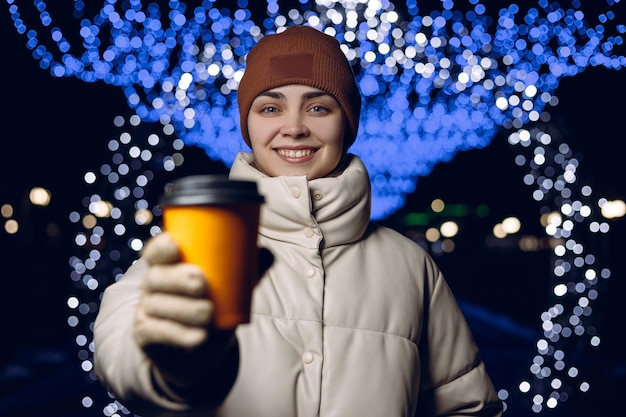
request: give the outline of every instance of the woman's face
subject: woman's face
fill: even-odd
[[[336,167],[342,158],[344,134],[346,122],[341,106],[332,96],[322,90],[303,85],[289,85],[262,92],[253,102],[248,117],[248,129],[251,145],[257,166],[269,176],[305,176],[310,180],[326,176]]]

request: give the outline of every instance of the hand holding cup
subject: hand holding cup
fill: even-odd
[[[135,341],[151,360],[155,367],[155,373],[166,381],[179,389],[186,389],[206,377],[210,370],[234,341],[234,331],[216,331],[210,329],[214,307],[212,302],[208,296],[207,281],[201,269],[195,265],[180,263],[180,254],[178,246],[166,232],[149,239],[141,256],[149,266],[143,284],[142,292],[135,319],[134,334]]]
[[[135,339],[142,348],[151,345],[165,345],[190,350],[204,343],[208,337],[208,328],[212,320],[213,304],[208,296],[207,281],[201,269],[197,265],[180,263],[180,255],[177,245],[166,232],[154,237],[148,241],[143,252],[143,258],[150,264],[143,286],[143,291],[137,314],[135,329]]]

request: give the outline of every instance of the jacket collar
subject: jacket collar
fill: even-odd
[[[301,246],[313,248],[330,247],[357,241],[362,237],[369,223],[371,196],[369,176],[365,167],[357,156],[349,155],[350,161],[344,171],[338,176],[321,178],[309,181],[303,176],[291,176],[269,177],[253,166],[254,156],[250,153],[238,153],[230,171],[230,179],[256,181],[260,193],[266,198],[261,210],[260,234],[273,239],[289,242]]]

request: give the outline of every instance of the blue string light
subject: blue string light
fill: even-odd
[[[70,52],[76,49],[55,23],[42,0],[34,1],[43,28],[38,32],[27,28],[15,0],[7,1],[17,32],[28,34],[27,46],[43,68],[56,77],[77,77],[88,82],[99,81],[122,87],[130,106],[146,122],[171,123],[186,143],[203,147],[210,157],[230,165],[238,151],[248,150],[241,140],[234,92],[243,73],[246,53],[264,33],[278,31],[291,24],[309,24],[338,37],[354,67],[365,98],[361,132],[353,150],[365,160],[374,183],[373,219],[385,218],[403,205],[406,194],[412,191],[419,176],[427,175],[438,162],[450,160],[456,152],[488,145],[499,128],[517,128],[540,119],[562,78],[573,76],[594,65],[619,70],[626,64],[626,58],[612,51],[623,42],[624,24],[614,24],[615,14],[607,9],[592,23],[576,0],[569,9],[543,0],[523,13],[515,3],[499,10],[497,20],[486,14],[486,6],[474,0],[463,14],[452,1],[442,1],[442,9],[421,16],[416,1],[408,1],[402,11],[389,1],[317,1],[314,7],[285,10],[277,0],[266,1],[266,18],[262,19],[244,1],[234,10],[213,8],[215,2],[206,0],[193,9],[180,1],[169,1],[167,8],[134,0],[121,4],[110,1],[93,17],[85,17],[84,2],[74,2],[74,15],[80,19],[81,54]]]

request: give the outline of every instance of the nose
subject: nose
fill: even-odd
[[[287,136],[294,138],[298,138],[305,137],[309,135],[309,130],[304,121],[302,116],[298,113],[291,114],[287,114],[285,117],[285,122],[282,127],[280,131],[282,135]]]

